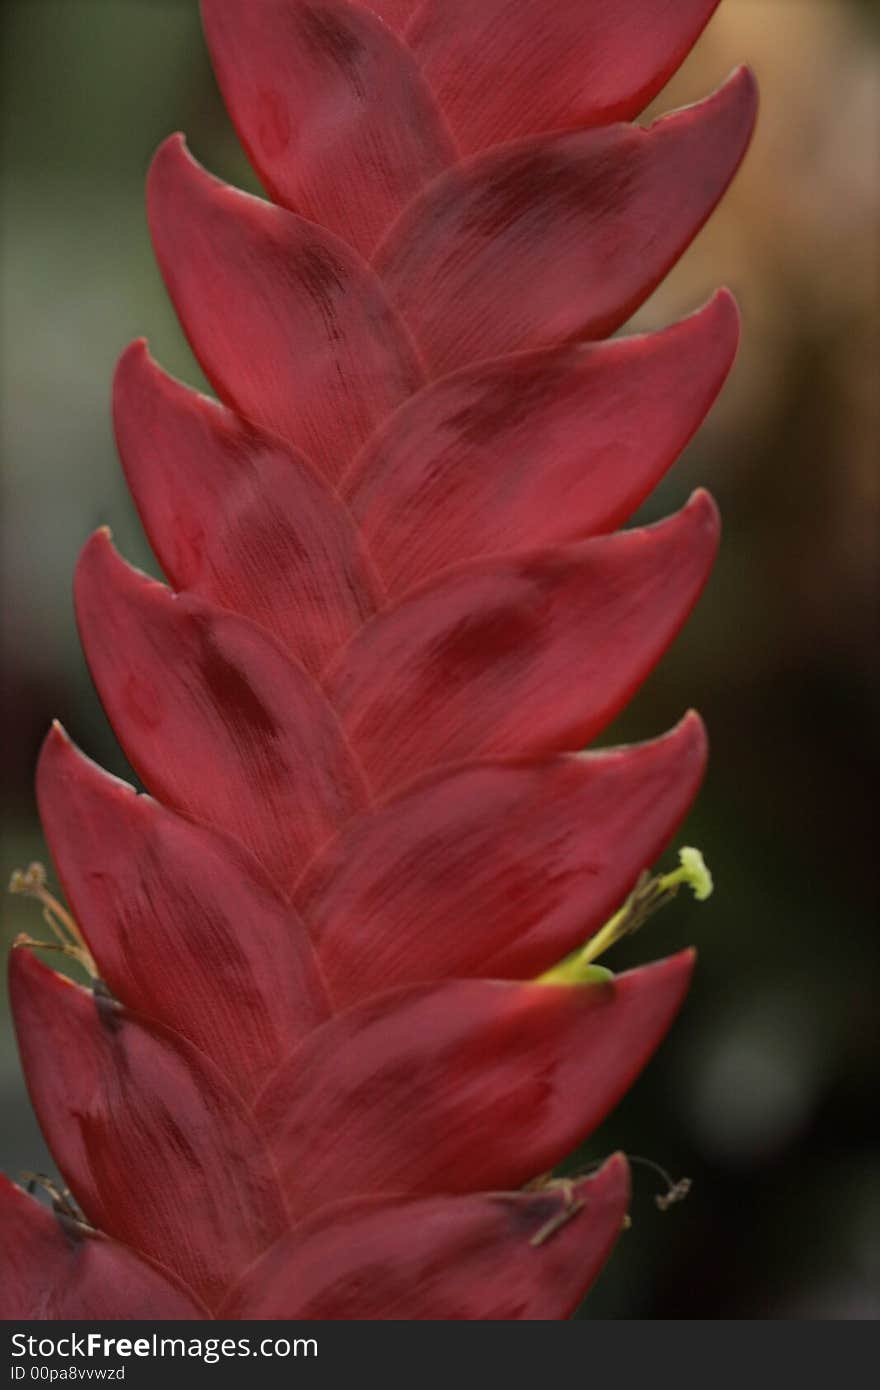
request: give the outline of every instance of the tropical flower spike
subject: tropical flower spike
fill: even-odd
[[[42,820],[70,912],[60,918],[64,948],[101,981],[92,989],[70,982],[23,948],[10,955],[11,1000],[33,1106],[81,1220],[3,1181],[2,1316],[68,1318],[561,1319],[573,1314],[626,1221],[629,1169],[620,1154],[575,1184],[532,1185],[593,1133],[656,1050],[682,1003],[694,965],[691,951],[614,977],[590,975],[595,955],[694,871],[642,879],[677,832],[703,777],[707,739],[696,714],[651,743],[583,753],[628,701],[678,633],[707,580],[718,544],[718,512],[704,491],[659,525],[616,532],[668,470],[712,406],[735,357],[739,316],[728,292],[661,333],[612,338],[683,253],[726,190],[747,148],[757,108],[753,77],[740,69],[708,100],[642,128],[631,123],[677,68],[711,15],[717,0],[373,0],[204,0],[203,18],[214,67],[238,133],[272,202],[249,196],[207,174],[176,135],[159,148],[148,181],[148,214],[156,255],[182,325],[218,400],[171,380],[136,342],[119,362],[112,403],[123,468],[168,587],[127,566],[102,530],[83,549],[74,587],[80,635],[103,705],[148,796],[105,774],[54,725],[41,754],[36,783]]]

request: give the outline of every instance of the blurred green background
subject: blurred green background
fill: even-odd
[[[657,327],[700,305],[720,282],[735,289],[745,318],[744,350],[722,402],[644,514],[672,511],[698,482],[716,493],[726,524],[721,561],[695,618],[610,738],[652,737],[695,704],[708,721],[713,747],[710,777],[684,839],[702,846],[716,875],[717,893],[705,908],[681,900],[611,963],[651,958],[696,940],[702,956],[693,994],[669,1042],[589,1150],[593,1156],[619,1146],[694,1179],[691,1199],[663,1215],[654,1208],[652,1175],[637,1171],[633,1224],[585,1310],[591,1317],[868,1318],[880,1315],[880,1176],[878,1172],[878,882],[876,839],[876,613],[878,557],[878,205],[880,201],[880,25],[876,5],[846,0],[728,0],[657,108],[677,106],[707,93],[742,59],[756,67],[764,96],[760,130],[746,168],[714,220],[633,326]],[[109,522],[123,555],[156,573],[122,482],[109,425],[109,385],[119,351],[142,333],[166,369],[203,385],[165,298],[144,226],[143,179],[153,148],[171,130],[184,129],[196,156],[227,179],[255,189],[219,101],[200,34],[195,0],[6,0],[3,9],[2,387],[4,506],[1,541],[5,639],[2,873],[45,855],[30,790],[34,758],[50,719],[58,714],[79,744],[110,769],[129,776],[89,683],[75,635],[69,584],[79,546],[95,526]],[[25,1096],[5,1001],[0,1012],[0,1167],[51,1169]],[[8,897],[3,904],[3,942],[40,924],[37,906]]]

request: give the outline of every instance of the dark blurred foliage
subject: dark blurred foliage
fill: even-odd
[[[711,728],[711,775],[684,840],[702,847],[716,875],[717,893],[705,907],[681,900],[613,959],[615,966],[655,957],[695,939],[702,951],[694,992],[670,1040],[586,1156],[621,1146],[695,1180],[690,1200],[664,1214],[654,1208],[655,1177],[637,1169],[633,1224],[585,1311],[591,1316],[860,1318],[880,1313],[880,1183],[878,1179],[878,876],[876,860],[876,618],[878,555],[878,203],[880,199],[880,82],[878,5],[862,0],[728,0],[657,109],[696,100],[744,58],[756,67],[764,95],[760,132],[746,168],[720,212],[634,326],[655,328],[702,303],[719,282],[735,289],[744,314],[744,350],[723,402],[646,511],[648,517],[676,508],[698,482],[714,490],[726,521],[722,560],[695,618],[608,740],[652,736],[696,704]],[[92,527],[107,521],[127,558],[156,572],[123,485],[108,424],[108,391],[117,353],[142,333],[166,368],[201,386],[152,262],[143,213],[143,178],[154,147],[170,131],[183,128],[197,157],[229,180],[255,188],[219,103],[191,0],[6,0],[3,10],[2,366],[4,501],[2,548],[4,615],[3,872],[44,854],[30,784],[39,741],[56,714],[88,752],[116,772],[128,771],[100,712],[77,647],[69,594],[75,554]],[[11,1172],[50,1165],[26,1103],[4,1004],[0,1042],[1,1165]],[[38,925],[36,906],[7,899],[3,940]]]

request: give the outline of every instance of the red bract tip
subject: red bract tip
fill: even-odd
[[[607,336],[626,321],[663,279],[707,220],[737,170],[748,146],[756,115],[756,88],[751,74],[742,68],[712,97],[643,129],[627,125],[529,138],[466,161],[435,181],[399,220],[377,252],[374,263],[398,311],[412,333],[433,377],[504,352]]]
[[[659,856],[688,810],[702,778],[707,754],[705,732],[698,716],[691,714],[673,732],[652,743],[598,753],[541,760],[485,760],[432,774],[367,817],[357,820],[318,857],[294,896],[308,922],[327,984],[337,1006],[344,1007],[390,985],[477,975],[527,979],[549,969],[597,930],[629,892],[643,868]]]
[[[151,792],[179,812],[232,833],[257,854],[283,894],[304,869],[312,855],[365,800],[364,785],[332,708],[309,676],[257,625],[187,594],[177,595],[125,564],[100,531],[84,548],[77,571],[75,590],[77,618],[88,662],[102,701],[135,769]]]
[[[351,643],[328,678],[328,691],[352,746],[374,785],[388,792],[430,768],[474,756],[552,753],[580,749],[613,719],[653,668],[690,613],[710,573],[719,541],[718,511],[708,494],[698,490],[680,513],[657,525],[518,558],[487,561],[460,567],[386,610]]]
[[[377,608],[381,589],[350,513],[301,452],[217,403],[167,376],[138,342],[124,353],[116,371],[113,399],[116,434],[126,478],[154,550],[171,585],[252,618],[271,632],[316,677]]]
[[[731,368],[739,339],[739,315],[731,294],[721,290],[700,312],[662,332],[608,342],[516,354],[452,374],[412,398],[357,457],[342,487],[389,592],[400,593],[455,564],[490,554],[514,554],[589,537],[613,529],[627,519],[672,465],[711,407]]]
[[[657,94],[683,60],[718,5],[718,0],[677,0],[670,6],[653,0],[552,0],[519,0],[514,6],[503,0],[423,0],[407,35],[424,77],[450,123],[462,151],[469,152],[539,131],[586,128],[634,118]]]
[[[242,142],[272,199],[341,235],[368,257],[385,230],[416,194],[455,160],[455,145],[412,51],[367,9],[326,0],[320,6],[292,4],[287,0],[223,0],[203,6],[206,32],[217,77]]]
[[[17,949],[10,958],[10,995],[25,1075],[35,1111],[62,1174],[90,1224],[170,1270],[210,1306],[215,1305],[239,1271],[286,1228],[284,1199],[273,1175],[263,1138],[247,1108],[213,1063],[173,1033],[127,1012],[116,1003],[70,982],[43,966],[28,950]]]
[[[687,952],[598,985],[521,984],[486,980],[458,981],[394,991],[344,1012],[322,1027],[281,1065],[257,1101],[256,1112],[293,1212],[306,1215],[318,1203],[357,1194],[450,1193],[521,1186],[536,1174],[547,1172],[589,1136],[630,1085],[661,1042],[683,1001],[693,968],[693,953]]]
[[[4,1238],[0,1248],[0,1319],[5,1321],[38,1320],[193,1320],[207,1317],[207,1309],[169,1273],[134,1255],[130,1249],[65,1216],[49,1210],[0,1174],[0,1219]]]
[[[303,451],[324,474],[335,478],[382,419],[421,385],[421,373],[409,338],[374,273],[347,245],[315,224],[220,182],[192,159],[181,136],[173,136],[157,152],[148,180],[148,212],[155,250],[166,284],[191,344],[209,380],[226,403]]]
[[[295,1316],[319,1319],[448,1320],[544,1320],[570,1317],[596,1277],[623,1227],[629,1198],[629,1176],[625,1158],[616,1154],[592,1178],[535,1192],[437,1198],[360,1201],[332,1204],[282,1239],[250,1270],[219,1311],[223,1317],[277,1319]]]
[[[43,747],[37,772],[37,790],[42,821],[65,892],[105,983],[115,997],[134,1012],[171,1027],[216,1061],[225,1076],[246,1099],[252,1098],[277,1060],[328,1015],[326,1000],[304,926],[256,860],[237,841],[185,819],[103,771],[79,752],[61,731],[52,730]]]

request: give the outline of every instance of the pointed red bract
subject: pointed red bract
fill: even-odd
[[[202,12],[215,72],[242,143],[270,196],[277,202],[335,232],[368,256],[392,221],[422,188],[454,160],[455,152],[449,133],[411,53],[386,25],[368,10],[337,0],[292,4],[289,0],[202,0]]]
[[[567,986],[458,980],[393,992],[345,1012],[316,1031],[278,1070],[257,1102],[256,1113],[272,1151],[293,1217],[304,1217],[318,1204],[351,1196],[446,1193],[513,1188],[554,1167],[599,1124],[656,1050],[684,999],[692,970],[693,953],[687,952],[599,985]]]
[[[465,152],[539,131],[593,126],[635,117],[658,92],[681,63],[718,4],[716,0],[515,0],[425,0],[406,34],[427,80]]]
[[[386,610],[355,639],[328,680],[328,689],[353,747],[375,788],[389,791],[432,767],[466,758],[579,750],[614,718],[651,670],[687,618],[708,576],[717,549],[719,526],[716,508],[706,493],[698,491],[682,511],[660,524],[516,559],[491,561],[459,568]]]
[[[594,1281],[623,1227],[630,1192],[626,1159],[617,1154],[594,1176],[571,1185],[570,1193],[552,1187],[543,1191],[342,1203],[325,1209],[290,1233],[251,1268],[220,1310],[221,1317],[246,1319],[443,1320],[545,1320],[569,1318]]]
[[[664,118],[646,131],[629,125],[528,139],[466,161],[435,181],[401,218],[376,253],[375,263],[391,298],[408,325],[433,376],[506,352],[606,336],[620,326],[651,293],[705,223],[736,171],[748,145],[756,115],[756,88],[750,72],[741,68],[711,99]]]
[[[162,1272],[118,1243],[96,1233],[90,1234],[68,1217],[53,1213],[0,1174],[0,1321],[36,1320],[195,1320],[208,1316],[206,1308],[167,1271]]]
[[[37,787],[42,822],[67,897],[100,972],[114,996],[134,1012],[167,1025],[191,1041],[218,1065],[228,1081],[247,1099],[261,1087],[279,1059],[327,1017],[328,1008],[304,924],[280,896],[249,852],[227,837],[188,822],[90,763],[56,727],[46,739],[38,768]]]
[[[235,1276],[287,1228],[285,1209],[273,1170],[254,1120],[218,1071],[202,1054],[171,1032],[145,1022],[49,970],[28,951],[19,948],[10,957],[10,994],[25,1076],[40,1125],[66,1182],[90,1223],[173,1271],[210,1307],[214,1307]]]
[[[681,452],[713,403],[733,362],[739,335],[739,318],[733,297],[722,291],[705,309],[662,333],[593,345],[519,354],[453,374],[420,393],[392,417],[359,456],[343,483],[345,494],[382,578],[393,595],[459,562],[494,554],[510,554],[580,539],[615,528],[631,515]]]
[[[312,855],[364,801],[362,780],[331,708],[307,675],[258,626],[189,595],[177,595],[126,565],[112,548],[106,532],[98,532],[85,547],[78,567],[75,589],[77,616],[84,650],[104,707],[133,766],[151,793],[176,810],[234,834],[255,853],[283,893],[299,877]]]
[[[114,384],[114,415],[120,452],[127,480],[155,553],[172,584],[253,619],[269,630],[308,670],[317,675],[338,650],[376,610],[377,584],[350,514],[298,451],[200,394],[171,379],[155,365],[142,343],[133,344],[121,359]]]
[[[309,921],[325,980],[337,1009],[394,985],[478,975],[528,979],[552,967],[599,928],[670,839],[696,794],[705,766],[706,740],[700,719],[692,714],[672,733],[650,744],[595,754],[563,757],[540,763],[476,763],[435,776],[356,822],[317,860],[294,896]]]
[[[241,414],[300,448],[322,473],[334,479],[386,414],[418,388],[422,377],[410,342],[373,273],[351,248],[317,225],[231,187],[210,175],[191,158],[181,137],[173,137],[161,147],[153,163],[148,183],[148,210],[156,254],[170,294],[197,358],[218,394]]]

